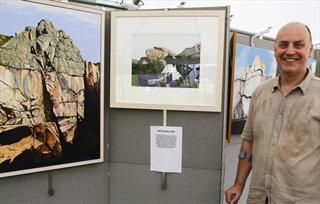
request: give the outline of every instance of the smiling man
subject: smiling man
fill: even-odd
[[[279,69],[279,74],[275,79],[267,81],[256,89],[252,96],[248,118],[242,134],[242,144],[240,149],[237,176],[234,184],[225,191],[226,203],[237,203],[242,193],[247,177],[252,169],[251,183],[247,203],[285,203],[296,204],[300,203],[319,204],[320,198],[320,79],[312,74],[307,67],[307,62],[313,50],[310,30],[307,26],[299,22],[291,22],[282,27],[277,34],[274,50]]]

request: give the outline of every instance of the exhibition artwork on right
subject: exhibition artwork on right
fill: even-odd
[[[273,55],[274,51],[261,48],[253,47],[237,43],[236,46],[235,60],[234,75],[233,88],[232,119],[232,134],[241,134],[245,122],[248,115],[249,106],[250,104],[251,96],[256,87],[265,81],[276,76],[277,67],[276,62]]]

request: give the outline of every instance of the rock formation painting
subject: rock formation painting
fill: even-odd
[[[180,47],[180,50],[174,51],[169,47],[163,46],[159,44],[148,47],[145,46],[141,55],[132,59],[132,86],[162,87],[193,88],[199,88],[200,68],[200,58],[201,44],[198,42],[193,42],[198,36],[190,36],[193,40],[190,42],[188,47]],[[135,37],[133,53],[138,53],[140,52],[134,49],[141,44],[147,45],[146,41],[151,36],[141,35]],[[153,40],[161,38],[165,41],[176,37],[174,34],[173,36],[167,35],[157,36],[151,35]],[[178,44],[181,39],[177,39],[176,44]],[[174,48],[174,43],[170,45]]]
[[[273,51],[259,48],[252,47],[238,43],[236,45],[236,50],[233,87],[234,87],[233,95],[232,114],[232,134],[241,134],[245,121],[248,115],[249,106],[252,94],[256,87],[266,80],[270,78],[275,77],[276,73],[276,64],[275,60],[273,56]]]
[[[100,93],[100,62],[93,62],[89,59],[84,58],[82,52],[75,43],[70,35],[62,29],[55,26],[54,21],[47,19],[40,19],[36,25],[26,25],[24,30],[18,31],[13,36],[1,34],[0,49],[0,173],[27,169],[83,161],[100,158],[100,107],[99,103]]]

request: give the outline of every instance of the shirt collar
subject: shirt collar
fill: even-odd
[[[300,89],[304,95],[305,93],[307,88],[312,78],[312,73],[309,69],[308,67],[307,69],[307,73],[308,71],[307,75],[303,81],[298,85],[297,86],[295,89],[300,88]],[[280,75],[278,75],[275,79],[273,83],[272,90],[272,92],[275,92],[277,89],[280,90],[280,85],[279,81],[280,79]]]
[[[279,74],[273,81],[272,90],[273,94],[277,89],[280,90],[279,78]]]

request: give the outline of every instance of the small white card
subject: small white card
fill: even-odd
[[[182,127],[162,126],[151,126],[150,129],[150,170],[153,171],[165,172],[176,173],[181,173],[182,165]]]

